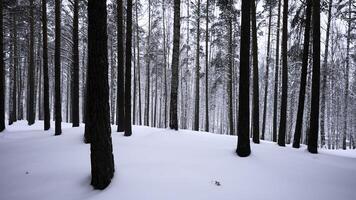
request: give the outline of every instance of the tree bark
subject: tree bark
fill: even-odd
[[[173,46],[172,67],[172,72],[171,89],[170,110],[170,121],[169,125],[171,129],[178,130],[178,126],[177,107],[177,99],[178,89],[179,79],[178,75],[179,59],[180,37],[180,0],[174,0],[174,27],[173,42]]]
[[[141,96],[141,76],[140,67],[141,69],[140,60],[140,48],[139,42],[140,42],[139,38],[139,34],[138,29],[139,29],[138,18],[138,5],[139,4],[135,3],[135,7],[136,23],[137,27],[136,32],[136,36],[137,54],[137,67],[138,85],[138,93],[139,99],[138,103],[139,109],[139,125],[142,125],[142,109]]]
[[[72,126],[75,127],[79,127],[79,30],[78,26],[79,16],[79,0],[74,0],[73,23],[73,55],[72,66],[71,97],[71,114]]]
[[[127,136],[131,136],[132,134],[131,113],[131,77],[132,47],[132,0],[127,0],[127,4],[126,23],[126,56],[125,63],[126,61],[125,72],[125,131],[124,135]]]
[[[149,3],[148,7],[149,17],[148,21],[149,25],[148,29],[147,46],[147,52],[146,56],[147,56],[146,60],[147,64],[146,69],[146,80],[145,99],[145,107],[144,120],[144,124],[145,126],[149,126],[149,121],[150,103],[150,46],[151,28],[151,1],[149,0],[148,3]]]
[[[250,155],[251,151],[250,147],[249,132],[250,134],[249,126],[250,122],[249,109],[249,61],[250,39],[250,9],[251,3],[247,0],[242,0],[241,10],[242,12],[241,26],[240,59],[240,67],[239,100],[239,105],[238,128],[238,133],[237,146],[236,153],[241,157],[246,157]]]
[[[29,19],[30,29],[30,57],[29,66],[28,70],[29,82],[28,81],[29,88],[28,113],[28,118],[27,120],[29,125],[31,125],[35,123],[35,77],[35,72],[34,53],[34,17],[33,8],[34,10],[33,0],[30,0],[30,15]]]
[[[206,75],[205,80],[205,131],[208,132],[209,132],[209,45],[208,47],[209,43],[209,0],[207,0],[206,7],[206,30],[205,45],[205,71]]]
[[[194,123],[193,130],[198,131],[199,131],[199,122],[200,98],[200,0],[198,0],[197,7],[197,38],[196,57],[195,77],[195,104],[194,109],[195,107],[194,118]]]
[[[99,1],[97,0],[88,0],[88,59],[87,94],[86,109],[87,115],[85,127],[85,134],[91,135],[91,143],[90,147],[91,151],[91,177],[92,175],[91,185],[96,189],[104,189],[109,185],[114,174],[114,161],[112,151],[111,129],[110,122],[109,92],[108,77],[107,39],[107,23],[106,0]]]

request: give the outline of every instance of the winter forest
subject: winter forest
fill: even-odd
[[[356,167],[356,0],[88,0],[0,0],[0,50],[2,54],[0,62],[0,161],[0,199],[114,199],[118,197],[124,199],[233,199],[242,195],[242,199],[273,199],[280,187],[285,187],[283,195],[296,194],[290,199],[355,199]],[[35,183],[43,180],[47,185],[43,191],[33,191]],[[56,179],[64,195],[53,196]],[[253,192],[257,181],[267,187],[258,192]],[[284,182],[282,175],[299,181]],[[206,187],[199,182],[204,176],[208,178]],[[327,177],[339,185],[335,187],[330,183],[325,183]],[[305,188],[302,193],[292,192],[293,188]],[[292,171],[303,170],[299,179]],[[317,188],[313,192],[305,181]],[[74,176],[66,180],[66,171]],[[264,173],[278,174],[276,179]],[[225,170],[216,173],[214,166]],[[232,189],[245,186],[250,189]],[[194,191],[189,185],[200,188]],[[57,176],[52,175],[51,165]],[[272,163],[288,163],[281,166]],[[256,174],[251,177],[242,174]],[[144,169],[134,171],[139,166]],[[220,193],[214,190],[221,188]]]

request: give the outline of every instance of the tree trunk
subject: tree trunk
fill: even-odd
[[[250,9],[251,3],[247,0],[242,0],[241,10],[242,12],[241,26],[240,59],[240,72],[239,95],[239,105],[238,128],[238,137],[236,153],[241,157],[246,157],[250,155],[251,151],[250,147],[249,132],[250,134],[249,126],[250,122],[249,109],[249,94],[250,96],[249,87],[249,60],[250,38]]]
[[[174,0],[174,27],[173,42],[173,46],[172,67],[172,72],[171,89],[170,110],[170,121],[169,125],[171,129],[178,130],[177,106],[177,99],[179,79],[178,75],[179,59],[180,37],[180,0]]]
[[[72,68],[71,95],[71,113],[72,117],[71,118],[73,127],[78,127],[79,125],[79,34],[78,30],[79,12],[79,0],[74,0],[73,23],[73,53]]]
[[[268,28],[268,32],[267,51],[266,66],[265,81],[264,100],[263,115],[262,130],[261,139],[264,140],[265,140],[266,118],[267,112],[267,101],[268,93],[269,77],[269,73],[270,55],[270,45],[271,31],[272,21],[271,23],[272,17],[272,6],[270,3],[272,2],[268,2],[269,4],[269,17]]]
[[[304,111],[305,95],[306,88],[307,74],[308,64],[309,46],[310,34],[311,14],[312,0],[307,0],[305,27],[304,37],[303,52],[302,64],[301,75],[300,86],[299,95],[298,108],[297,115],[296,124],[293,143],[293,147],[295,148],[299,148],[300,146],[300,141],[302,132],[303,120]]]
[[[117,132],[123,132],[125,129],[125,96],[124,83],[125,85],[124,76],[125,69],[124,66],[124,23],[123,25],[124,16],[123,11],[124,13],[123,4],[123,0],[117,0],[117,57],[118,55],[117,62],[117,109]]]
[[[318,143],[319,119],[319,108],[320,86],[320,0],[313,0],[313,18],[312,16],[313,22],[313,60],[312,83],[312,92],[311,90],[312,96],[311,102],[310,125],[310,130],[308,138],[308,149],[310,153],[317,153]]]
[[[253,111],[252,132],[253,138],[253,142],[258,144],[260,142],[259,139],[259,88],[258,61],[258,52],[257,35],[256,14],[256,9],[255,0],[251,0],[251,14],[252,20],[251,18],[252,24],[252,35],[253,51],[252,49],[253,55],[253,107],[252,105]]]
[[[278,85],[279,79],[278,81],[279,67],[279,53],[280,31],[280,24],[281,6],[281,0],[279,0],[278,5],[278,10],[277,29],[276,48],[276,58],[275,71],[274,78],[275,76],[274,87],[274,96],[273,115],[273,135],[272,139],[274,143],[275,142],[277,141],[277,124],[278,116],[277,112],[278,106]]]
[[[195,104],[194,109],[195,107],[194,118],[194,123],[193,130],[198,131],[199,131],[199,122],[200,98],[200,0],[198,0],[197,7],[197,38],[196,57],[195,77]]]
[[[279,128],[278,141],[278,145],[281,146],[285,146],[286,129],[287,107],[288,85],[288,67],[287,58],[288,48],[287,44],[288,36],[288,0],[284,0],[283,9],[283,21],[282,42],[282,95],[281,99],[280,120]]]
[[[230,135],[234,135],[234,131],[233,116],[233,99],[232,86],[233,82],[232,78],[233,70],[232,66],[233,64],[233,46],[232,23],[232,12],[231,14],[232,8],[232,2],[230,2],[229,5],[230,8],[228,20],[228,39],[229,37],[228,44],[229,51],[228,56],[228,68],[227,83],[228,103],[228,117],[229,129],[229,133]]]
[[[208,70],[209,64],[209,46],[208,48],[209,40],[209,0],[207,0],[206,7],[206,26],[205,49],[205,71],[206,75],[205,80],[205,120],[205,131],[208,132],[209,132],[209,68]]]
[[[60,59],[61,53],[61,1],[59,0],[55,0],[55,135],[59,135],[62,133],[61,126],[62,117],[61,94],[61,57]]]
[[[149,0],[148,3],[149,4],[148,7],[149,17],[148,22],[149,24],[147,42],[147,56],[146,76],[146,81],[145,98],[145,107],[144,120],[144,124],[145,126],[149,126],[149,121],[150,103],[150,46],[151,28],[151,1]]]
[[[136,32],[136,36],[137,54],[137,67],[138,85],[138,92],[139,100],[138,104],[139,108],[139,125],[142,125],[142,113],[141,92],[141,82],[140,61],[140,48],[139,42],[140,42],[139,38],[139,34],[138,30],[139,26],[138,21],[138,5],[139,4],[135,3],[135,6],[136,22],[137,27]]]
[[[166,52],[167,54],[166,45],[166,37],[165,14],[165,0],[163,0],[162,8],[163,16],[163,46],[164,64],[164,128],[168,127],[167,126],[167,104],[168,94],[167,87],[168,89],[167,82],[167,57]]]
[[[30,15],[29,19],[30,29],[30,59],[29,66],[28,70],[29,82],[28,81],[29,88],[28,113],[28,124],[31,125],[35,123],[35,76],[35,72],[34,53],[34,17],[33,8],[34,10],[33,0],[30,0]]]
[[[91,173],[92,177],[91,184],[96,189],[104,189],[109,185],[114,174],[114,160],[112,152],[112,146],[110,120],[109,96],[108,75],[107,41],[107,23],[106,0],[101,1],[93,0],[88,0],[88,59],[87,94],[86,109],[87,115],[85,127],[85,134],[90,135],[91,141]]]
[[[126,56],[125,63],[126,61],[125,70],[125,131],[124,135],[127,136],[131,136],[132,134],[131,113],[131,77],[132,47],[132,0],[127,0],[126,31]]]

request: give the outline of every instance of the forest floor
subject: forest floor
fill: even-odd
[[[20,121],[11,126],[4,132],[0,134],[0,200],[81,200],[85,199],[96,200],[217,200],[271,200],[281,199],[296,200],[314,200],[318,199],[329,200],[356,200],[356,150],[338,151],[320,150],[317,155],[309,154],[304,145],[299,149],[294,149],[289,146],[285,147],[280,147],[270,142],[262,141],[259,145],[251,144],[252,154],[246,158],[240,158],[235,154],[236,136],[228,136],[183,130],[176,132],[171,130],[134,126],[132,137],[124,137],[122,133],[116,133],[114,125],[112,136],[116,171],[111,184],[103,191],[93,190],[90,184],[90,145],[83,143],[84,127],[72,128],[70,124],[63,123],[63,134],[55,137],[53,129],[44,133],[42,129],[44,123],[40,121],[29,127],[25,121]]]

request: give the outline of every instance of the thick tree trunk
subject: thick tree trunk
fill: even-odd
[[[177,100],[179,79],[178,75],[179,59],[180,37],[180,0],[174,0],[174,27],[173,42],[173,46],[172,67],[172,72],[171,89],[170,110],[170,121],[169,125],[171,129],[178,130],[178,126],[177,107]]]
[[[123,0],[117,0],[117,57],[118,55],[117,62],[117,109],[117,132],[123,132],[125,129],[125,96],[124,83],[125,85],[124,74],[125,70],[124,63],[124,23],[123,25],[124,16],[123,11],[124,13],[123,4]]]
[[[78,26],[79,16],[79,0],[74,0],[73,30],[73,55],[72,66],[71,97],[71,114],[72,126],[74,127],[78,127],[79,125],[79,30]]]
[[[271,37],[272,15],[272,6],[270,3],[269,8],[269,13],[268,32],[267,49],[266,66],[265,81],[264,100],[263,114],[262,129],[261,139],[264,140],[265,138],[266,121],[267,109],[267,101],[268,93],[269,77],[269,73],[270,55],[270,41]]]
[[[301,74],[300,85],[299,96],[298,107],[295,131],[294,135],[293,146],[295,148],[299,148],[300,146],[300,141],[302,132],[303,120],[304,111],[305,97],[306,86],[307,76],[308,63],[309,47],[310,34],[311,14],[312,0],[307,0],[305,27],[304,37],[303,52],[302,65]]]
[[[132,0],[127,0],[127,4],[126,23],[126,56],[125,63],[126,61],[125,70],[125,131],[124,135],[127,136],[131,136],[132,134],[131,113],[131,77],[132,47]]]
[[[239,105],[238,128],[238,137],[236,153],[241,157],[246,157],[250,155],[251,151],[250,147],[249,132],[250,134],[249,126],[250,122],[249,109],[249,74],[250,73],[249,66],[249,61],[250,39],[250,9],[251,3],[247,0],[242,0],[241,10],[242,12],[241,26],[240,59],[240,72],[239,95]]]
[[[88,57],[87,96],[87,107],[86,109],[87,115],[85,127],[85,134],[90,135],[91,141],[91,172],[92,178],[91,183],[95,189],[104,189],[109,185],[114,174],[114,160],[112,152],[112,146],[110,120],[109,96],[108,75],[107,41],[107,23],[106,0],[101,1],[95,0],[88,0],[88,17],[89,21],[88,26]]]
[[[280,24],[281,6],[281,0],[279,0],[278,5],[278,10],[277,29],[276,48],[276,59],[275,70],[274,79],[275,77],[274,84],[274,96],[273,115],[273,129],[272,138],[273,142],[276,142],[277,140],[277,131],[278,133],[277,126],[278,116],[277,112],[278,106],[278,85],[279,79],[278,81],[279,67],[279,51],[280,44],[279,46],[280,38]]]
[[[258,52],[257,35],[256,14],[256,9],[255,0],[251,0],[251,14],[252,20],[251,18],[252,24],[252,35],[253,51],[252,49],[253,55],[253,106],[252,104],[253,111],[252,116],[253,114],[252,128],[253,142],[258,144],[260,142],[259,139],[259,92],[259,88],[258,61]]]
[[[28,110],[28,118],[27,120],[29,125],[31,125],[35,123],[35,72],[34,53],[34,13],[33,8],[34,10],[33,0],[30,0],[30,15],[29,19],[30,29],[30,58],[28,72],[29,81],[28,83],[29,87],[29,91]]]
[[[320,0],[313,0],[313,17],[312,15],[313,23],[313,60],[312,83],[312,92],[311,90],[312,96],[311,102],[310,125],[310,130],[308,140],[308,151],[311,153],[317,153],[318,143],[319,121],[319,110],[320,88]]]
[[[279,128],[278,141],[278,145],[281,146],[285,146],[286,129],[287,107],[288,85],[288,69],[287,56],[288,48],[287,44],[288,36],[288,0],[284,0],[283,9],[283,21],[282,42],[282,95],[281,99],[280,120]]]
[[[4,62],[3,43],[3,17],[0,17],[0,51],[1,55],[0,62],[0,132],[2,132],[5,128],[5,66]],[[0,16],[3,16],[3,0],[0,0]]]

